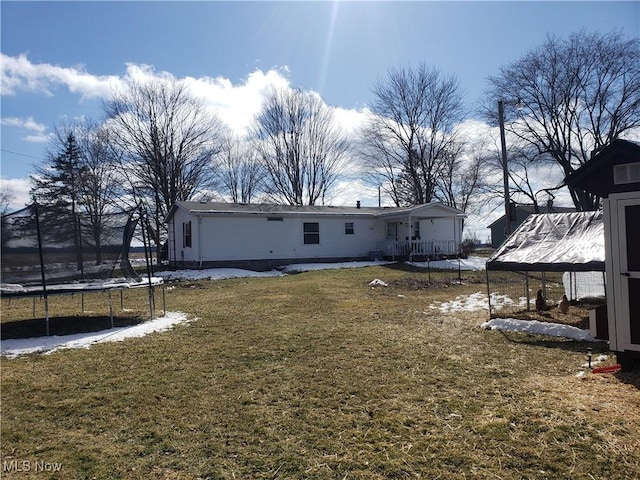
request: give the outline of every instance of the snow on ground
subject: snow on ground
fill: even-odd
[[[274,270],[263,272],[259,272],[235,268],[211,268],[213,269],[190,270],[190,269],[171,271],[163,271],[154,273],[155,276],[162,277],[165,281],[170,280],[218,280],[230,278],[261,277],[267,277],[284,276],[282,272]]]
[[[435,302],[429,306],[429,308],[438,310],[444,313],[466,311],[489,311],[489,298],[486,293],[479,292],[469,295],[463,295],[457,296],[454,300],[446,302]],[[508,296],[495,293],[491,293],[491,304],[494,309],[499,310],[505,306],[526,306],[526,297],[520,297],[517,302],[512,299]]]
[[[593,342],[598,341],[590,335],[588,330],[583,330],[573,326],[532,320],[520,320],[509,318],[491,319],[480,326],[486,329],[527,333],[569,338],[580,341],[588,341]]]
[[[92,345],[107,342],[121,341],[127,338],[141,337],[153,332],[158,332],[168,330],[179,324],[187,321],[187,314],[180,312],[167,312],[165,316],[136,325],[124,327],[117,327],[96,332],[90,332],[61,336],[49,336],[33,338],[1,340],[0,354],[4,357],[13,358],[30,353],[43,353],[48,354],[61,349],[78,348],[88,348]]]
[[[480,326],[485,329],[505,331],[511,331],[545,335],[555,337],[562,337],[576,340],[593,342],[598,341],[590,335],[589,330],[583,330],[572,326],[533,320],[520,320],[509,318],[497,318],[484,323]],[[435,302],[428,307],[439,310],[443,313],[467,311],[489,311],[488,295],[480,292],[470,295],[462,295],[449,302]],[[516,304],[508,296],[491,293],[491,305],[498,310],[503,306]],[[520,297],[518,305],[526,306],[526,298]]]
[[[218,280],[228,278],[259,277],[269,277],[282,276],[288,273],[295,273],[328,269],[359,268],[363,267],[387,265],[396,262],[378,261],[354,261],[348,262],[307,263],[287,265],[278,270],[259,272],[234,268],[214,268],[198,270],[187,269],[183,270],[154,272],[154,275],[161,277],[165,280]],[[421,268],[458,270],[458,259],[425,262],[406,262],[410,265]],[[486,258],[480,257],[470,257],[466,259],[460,259],[460,270],[481,270],[485,269]]]
[[[321,263],[292,264],[283,267],[283,272],[293,273],[329,269],[358,268],[363,267],[387,265],[395,262],[379,261],[355,261],[351,262]]]
[[[97,332],[84,333],[64,336],[56,336],[22,339],[9,339],[1,342],[0,355],[10,358],[31,353],[51,353],[60,349],[75,348],[88,348],[94,344],[111,341],[120,341],[126,338],[141,337],[149,333],[167,330],[180,323],[187,321],[187,315],[180,312],[169,312],[163,317],[134,326],[114,328]],[[187,280],[237,278],[244,277],[271,277],[284,275],[288,272],[300,272],[312,270],[343,268],[353,268],[386,264],[390,262],[365,262],[319,263],[290,265],[279,271],[258,272],[231,268],[222,268],[199,270],[183,270],[158,272],[154,274],[167,280]],[[585,341],[595,341],[588,332],[570,326],[534,321],[507,319],[492,319],[482,324],[482,328],[524,332],[565,337]],[[436,302],[428,308],[439,310],[443,313],[465,311],[488,311],[488,296],[481,292],[470,295],[462,295],[449,302]],[[410,263],[418,267],[458,269],[457,260],[442,260],[442,261]],[[464,270],[484,270],[485,259],[480,257],[472,257],[460,261],[460,268]],[[498,309],[504,305],[512,305],[517,303],[507,296],[491,293],[491,305]],[[371,286],[381,286],[384,282],[376,278]],[[518,305],[526,304],[526,298],[519,298]]]
[[[408,264],[421,268],[456,270],[459,268],[466,271],[481,271],[485,269],[487,258],[470,256],[466,259],[451,259],[423,262],[408,262]]]

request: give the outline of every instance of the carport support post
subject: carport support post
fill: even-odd
[[[166,315],[167,311],[166,310],[166,295],[165,286],[163,283],[162,290],[163,308],[163,315]]]
[[[489,278],[489,270],[485,268],[487,285],[488,301],[489,315],[489,319],[491,319],[491,296]]]
[[[527,311],[530,311],[530,296],[529,277],[529,273],[525,271],[525,291]]]

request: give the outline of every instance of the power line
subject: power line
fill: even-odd
[[[0,149],[3,152],[13,154],[30,158],[33,158],[39,160],[44,160],[40,157],[38,157],[30,155],[12,151],[4,149]]]

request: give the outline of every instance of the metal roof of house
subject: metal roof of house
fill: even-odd
[[[414,215],[424,214],[430,210],[444,211],[454,215],[463,215],[462,211],[438,202],[408,207],[379,207],[335,206],[300,206],[269,204],[254,204],[211,202],[178,201],[167,215],[167,220],[172,216],[176,208],[182,208],[194,214],[213,215],[282,215],[286,216],[297,215],[315,215],[360,216],[381,216]]]

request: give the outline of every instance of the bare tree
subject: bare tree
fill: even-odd
[[[8,211],[12,203],[15,199],[15,195],[10,189],[5,186],[4,185],[0,191],[0,215],[5,215]]]
[[[55,132],[47,151],[47,160],[36,168],[36,172],[32,179],[33,186],[32,193],[38,202],[47,206],[50,230],[45,234],[63,239],[69,236],[68,225],[74,224],[74,239],[78,252],[80,246],[91,244],[95,253],[96,264],[101,262],[101,251],[104,217],[109,212],[120,209],[116,204],[116,199],[122,179],[118,172],[117,163],[105,129],[89,122],[72,122],[56,126]]]
[[[256,119],[254,128],[255,144],[265,172],[265,192],[272,200],[293,205],[314,205],[318,202],[323,202],[340,171],[342,162],[349,146],[345,135],[334,121],[332,112],[316,94],[299,90],[290,90],[280,89],[272,92]]]
[[[479,206],[482,200],[479,194],[485,186],[485,179],[486,165],[482,156],[477,153],[469,155],[468,158],[462,159],[460,152],[455,152],[445,158],[440,171],[440,178],[438,182],[433,196],[438,200],[448,205],[458,209],[466,213],[475,206]]]
[[[422,64],[416,68],[399,68],[390,70],[386,78],[376,84],[373,90],[376,99],[371,107],[371,118],[362,130],[360,152],[367,168],[374,177],[374,183],[381,185],[397,205],[428,203],[434,199],[443,166],[447,161],[451,161],[459,150],[456,127],[462,118],[462,105],[461,94],[457,80],[453,77],[446,77],[437,70]]]
[[[250,203],[260,191],[263,178],[263,172],[256,149],[251,143],[229,134],[225,140],[220,154],[217,159],[215,171],[217,182],[217,189],[235,203]]]
[[[210,186],[212,181],[211,159],[220,151],[223,129],[221,122],[206,110],[203,103],[191,95],[185,83],[170,79],[163,79],[143,83],[130,82],[124,91],[116,92],[104,105],[112,135],[123,155],[123,166],[130,184],[130,191],[134,198],[145,206],[148,216],[145,220],[152,239],[158,249],[166,236],[165,217],[172,205],[178,200],[189,200],[198,190]]]
[[[593,152],[609,144],[613,139],[624,136],[640,126],[640,39],[627,40],[619,33],[604,34],[580,32],[571,35],[565,40],[549,37],[544,44],[528,53],[519,60],[501,69],[500,74],[490,78],[489,103],[485,110],[486,117],[495,119],[497,101],[505,98],[506,129],[537,150],[537,158],[550,157],[558,164],[565,176],[571,173],[589,160]],[[599,198],[584,191],[569,189],[577,210],[593,210],[599,207]],[[517,100],[522,109],[518,114],[514,107]]]
[[[78,143],[82,155],[81,166],[81,174],[79,180],[79,201],[86,218],[84,228],[88,230],[90,236],[96,252],[96,262],[101,263],[101,249],[105,215],[114,211],[121,210],[123,205],[117,201],[122,191],[123,177],[119,169],[120,161],[120,155],[118,150],[112,147],[109,130],[103,126],[86,122],[80,131]]]

